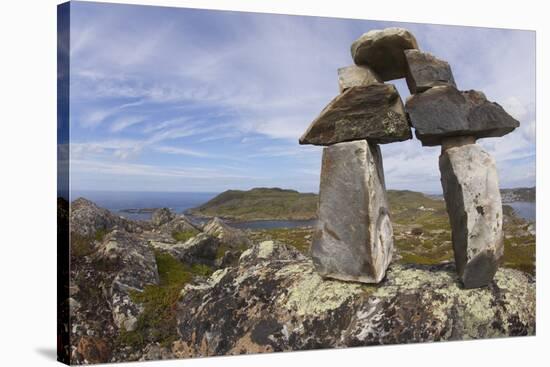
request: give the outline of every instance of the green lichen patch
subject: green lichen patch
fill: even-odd
[[[326,280],[321,278],[313,269],[311,265],[300,272],[301,279],[289,290],[285,305],[287,309],[292,310],[301,316],[312,315],[318,315],[338,308],[348,300],[364,292],[363,287],[357,283],[351,283],[333,280]],[[291,272],[299,270],[294,268],[285,270]],[[278,273],[282,274],[283,268]]]

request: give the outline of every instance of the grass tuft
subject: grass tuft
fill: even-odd
[[[176,316],[177,304],[181,289],[196,276],[208,276],[213,272],[211,267],[200,264],[195,264],[191,266],[184,265],[171,255],[155,250],[155,254],[160,280],[159,285],[147,285],[142,293],[135,291],[130,294],[132,301],[141,304],[144,309],[139,316],[136,330],[129,332],[121,330],[118,339],[118,343],[123,346],[129,346],[140,349],[150,342],[158,342],[163,346],[168,346],[178,338],[176,326]]]
[[[176,241],[181,242],[185,242],[199,233],[199,231],[195,229],[187,229],[189,230],[179,231],[174,231],[172,232],[172,236]]]

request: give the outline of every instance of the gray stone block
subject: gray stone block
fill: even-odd
[[[443,190],[452,230],[452,239],[457,271],[465,288],[474,288],[486,286],[491,282],[503,254],[502,205],[495,162],[493,158],[478,145],[463,140],[457,144],[446,143],[439,160]]]
[[[443,138],[458,136],[472,136],[476,138],[499,137],[509,133],[519,126],[519,122],[507,113],[501,106],[496,103],[488,101],[483,93],[471,90],[462,92],[451,86],[436,86],[422,93],[414,95],[408,99],[405,106],[409,119],[415,130],[415,134],[424,146],[440,145]]]
[[[364,34],[352,44],[351,49],[352,57],[356,65],[365,65],[371,68],[384,81],[402,78],[406,76],[406,63],[404,50],[411,49],[418,49],[418,45],[416,39],[408,30],[401,28],[389,28],[381,30],[372,30]]]
[[[323,154],[319,203],[319,216],[318,227],[314,234],[311,252],[315,267],[322,276],[337,279],[370,283],[378,283],[384,278],[385,272],[392,258],[393,244],[393,232],[386,193],[380,148],[375,144],[362,140],[337,144],[324,149]]]
[[[430,54],[421,52],[417,50],[412,49],[404,51],[407,63],[407,68],[406,81],[411,94],[419,93],[438,85],[449,85],[456,87],[453,75],[449,63],[443,60],[441,60]]]
[[[299,140],[300,144],[329,145],[342,142],[366,139],[379,144],[408,140],[413,136],[407,120],[402,101],[394,85],[388,84],[374,84],[369,86],[357,87],[351,87],[330,102],[310,125],[305,133]]]

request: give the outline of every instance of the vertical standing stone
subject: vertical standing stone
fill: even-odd
[[[442,146],[442,153],[439,160],[443,190],[452,229],[452,239],[457,270],[460,278],[465,288],[474,288],[488,285],[492,280],[503,253],[502,206],[495,160],[478,145],[474,143],[474,137],[458,137],[445,139]]]
[[[312,244],[312,255],[314,264],[318,272],[323,276],[337,279],[370,283],[377,283],[383,279],[386,270],[391,260],[393,247],[393,231],[390,219],[385,187],[381,153],[378,145],[362,140],[339,143],[325,148],[323,152],[319,204],[319,220]]]

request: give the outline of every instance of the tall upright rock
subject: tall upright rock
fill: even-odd
[[[439,160],[443,190],[452,230],[452,238],[456,267],[460,278],[465,288],[475,288],[489,284],[497,270],[501,258],[503,254],[503,233],[502,228],[503,218],[497,171],[494,159],[478,145],[461,138],[459,142],[454,139],[453,144],[444,144]]]
[[[362,140],[357,141],[338,143],[325,148],[323,152],[319,204],[319,222],[314,237],[311,251],[314,265],[322,276],[350,281],[358,281],[368,283],[377,283],[382,279],[391,260],[393,248],[393,232],[389,214],[389,208],[386,193],[381,153],[378,145]]]

